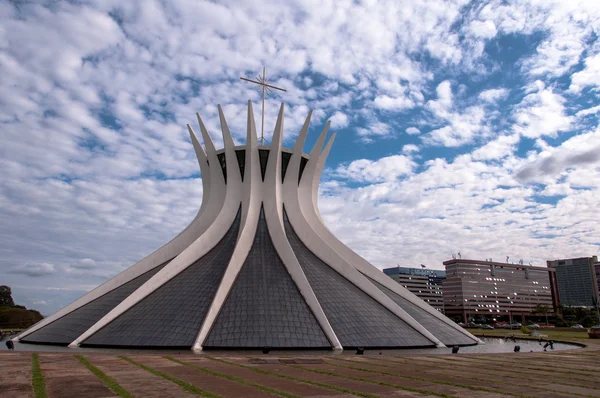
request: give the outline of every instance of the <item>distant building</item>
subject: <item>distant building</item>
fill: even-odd
[[[596,262],[594,265],[595,274],[597,285],[598,292],[600,292],[600,262]],[[600,300],[600,293],[598,299]]]
[[[443,305],[442,282],[446,276],[446,272],[442,270],[434,270],[423,268],[394,267],[384,269],[383,272],[390,277],[436,309],[443,312]]]
[[[563,306],[590,307],[594,307],[598,298],[600,289],[599,284],[600,272],[597,267],[598,261],[597,255],[592,257],[585,257],[547,261],[548,268],[555,269],[558,287],[558,294],[560,302]]]
[[[538,305],[547,305],[550,314],[555,311],[556,293],[555,273],[553,269],[542,267],[477,260],[459,259],[454,259],[443,262],[446,268],[446,278],[443,284],[444,309],[447,316],[460,315],[466,323],[470,317],[489,316],[506,318],[511,322],[516,315],[522,319],[527,315],[531,314]]]

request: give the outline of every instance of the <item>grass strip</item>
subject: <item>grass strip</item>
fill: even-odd
[[[403,375],[395,373],[377,371],[370,369],[351,366],[344,365],[328,362],[328,363],[332,365],[349,369],[361,371],[371,373],[381,374],[381,375],[397,377],[408,379],[423,381],[436,384],[446,385],[463,388],[475,391],[483,391],[493,393],[497,393],[519,397],[529,397],[522,395],[508,392],[489,388],[472,386],[467,384],[456,383],[429,379],[420,377]],[[296,366],[305,370],[314,371],[314,370],[298,366]]]
[[[218,372],[212,370],[188,363],[180,361],[169,356],[165,356],[165,358],[175,363],[186,366],[210,375],[227,379],[238,383],[244,385],[250,386],[269,393],[272,394],[288,398],[300,398],[300,396],[289,393],[271,388],[257,383],[251,382],[241,378]]]
[[[496,380],[499,376],[496,370],[501,370],[505,371],[507,369],[484,368],[486,369],[478,368],[476,373],[493,378],[493,383],[520,386],[525,386],[531,388],[552,391],[558,391],[556,390],[540,387],[534,387],[529,384],[518,384],[511,382],[505,382]],[[378,358],[379,361],[407,365],[428,368],[423,371],[428,373],[431,369],[432,363],[423,363],[398,361]],[[520,371],[518,376],[504,374],[500,375],[503,379],[513,379],[520,382],[531,382],[538,383],[539,379],[522,376]],[[553,379],[553,383],[573,387],[582,387],[580,384],[568,383],[561,380]],[[456,367],[473,369],[473,366],[454,363],[451,366]],[[488,380],[474,378],[471,376],[463,376],[463,378],[482,381],[490,381]],[[389,367],[392,365],[378,365],[373,363],[369,363],[375,366],[382,366]],[[434,363],[436,365],[445,366],[441,363]],[[574,380],[586,381],[590,380],[576,379]],[[532,373],[523,372],[528,376]]]
[[[331,376],[343,378],[366,383],[384,386],[398,389],[422,394],[436,396],[446,398],[451,398],[455,396],[443,393],[434,392],[434,391],[418,389],[404,386],[392,383],[374,380],[341,374],[333,372],[315,369],[307,368],[303,366],[297,365],[289,365],[289,366],[310,372],[318,374],[330,375]],[[330,363],[331,365],[345,367],[345,366]]]
[[[39,355],[36,353],[32,353],[32,384],[34,392],[36,398],[46,398],[47,396],[45,381],[45,379],[42,373],[39,361]]]
[[[331,390],[353,395],[368,398],[377,398],[377,395],[353,390],[328,384],[291,376],[284,374],[254,367],[235,363],[209,356],[206,356],[206,358],[219,362],[230,365],[241,367],[262,374],[276,376],[285,379],[303,383]]]
[[[188,392],[198,395],[213,398],[220,398],[220,396],[216,394],[211,393],[200,388],[192,384],[159,371],[137,362],[132,359],[125,356],[120,356],[118,357],[150,373],[163,378],[179,386]]]
[[[556,374],[556,371],[563,374],[577,375],[589,377],[595,377],[598,376],[591,371],[589,371],[576,368],[570,368],[576,370],[582,370],[581,372],[577,371],[569,370],[564,370],[564,368],[554,368],[552,372],[547,368],[531,366],[533,364],[526,359],[525,360],[521,357],[518,362],[516,361],[509,361],[501,359],[494,358],[493,361],[499,364],[505,364],[509,365],[513,368],[529,370],[542,371],[551,373]],[[481,362],[486,363],[493,365],[488,358],[469,357],[468,359]],[[534,358],[539,362],[541,359],[541,357]]]
[[[106,385],[110,389],[118,395],[118,396],[126,398],[132,398],[135,396],[121,386],[111,377],[107,375],[102,371],[98,368],[92,364],[84,357],[80,355],[75,355],[75,359],[76,358],[92,373]]]
[[[562,392],[559,390],[538,386],[533,386],[530,384],[521,384],[513,382],[507,382],[496,380],[498,378],[498,374],[483,372],[478,368],[477,373],[484,376],[489,376],[493,380],[470,376],[461,376],[463,379],[503,385],[525,387],[538,390],[556,392]],[[357,364],[364,364],[379,367],[389,368],[391,365],[379,364],[369,362],[355,361],[347,359],[333,358],[334,360],[345,361]],[[539,380],[517,377],[509,375],[503,375],[500,377],[515,379],[522,382],[524,381],[539,382]],[[588,388],[577,384],[569,384],[557,382],[555,383],[566,386]],[[423,367],[427,365],[410,363],[411,366]],[[397,361],[387,361],[390,362],[399,363],[408,365],[408,363]],[[587,396],[588,395],[569,392],[573,395]],[[453,364],[453,366],[466,367],[463,365]],[[428,373],[427,369],[422,371]],[[385,360],[378,358],[378,360],[385,361]],[[502,393],[506,394],[508,393],[504,392]]]
[[[588,382],[591,380],[570,376],[570,374],[583,375],[579,373],[571,372],[556,368],[556,372],[553,372],[547,369],[537,368],[531,368],[515,365],[511,363],[506,364],[510,365],[511,369],[517,371],[522,374],[540,377],[552,377],[555,381],[556,377],[565,378],[570,381],[581,381]],[[456,364],[456,362],[449,358],[439,358],[445,361],[452,361],[454,366],[465,366],[469,367],[484,364],[481,362],[463,362],[466,364]],[[502,371],[506,370],[506,366],[502,366],[502,364],[496,365],[489,362],[485,362],[488,369]],[[546,374],[534,373],[530,371],[552,373],[550,374]],[[585,376],[595,377],[595,375],[590,374]]]

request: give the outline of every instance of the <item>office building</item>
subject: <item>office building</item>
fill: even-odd
[[[599,294],[597,267],[598,260],[597,256],[587,257],[552,260],[547,262],[547,266],[555,270],[556,274],[560,304],[564,306],[585,307],[594,307]]]
[[[459,316],[464,323],[473,318],[489,317],[511,321],[515,319],[521,321],[528,315],[532,314],[538,305],[544,305],[551,313],[555,311],[556,292],[555,273],[551,268],[486,261],[462,259],[454,259],[443,262],[446,268],[446,278],[443,283],[444,310],[447,316]]]
[[[443,301],[442,282],[446,276],[446,272],[442,270],[434,270],[425,268],[391,267],[383,270],[384,273],[439,311],[443,313]]]

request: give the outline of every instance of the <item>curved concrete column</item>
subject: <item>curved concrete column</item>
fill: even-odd
[[[198,120],[204,148],[200,143],[191,126],[187,125],[202,175],[203,200],[195,218],[185,229],[168,243],[112,279],[23,333],[17,339],[28,335],[162,264],[168,263],[130,295],[131,290],[121,291],[118,300],[108,295],[103,311],[96,312],[96,317],[106,314],[73,341],[70,346],[77,346],[157,290],[207,254],[223,239],[235,221],[241,207],[237,240],[218,286],[210,284],[216,291],[214,297],[202,296],[207,300],[212,300],[192,346],[192,350],[201,350],[218,318],[253,247],[262,207],[266,225],[273,247],[291,279],[277,268],[277,273],[289,283],[294,283],[333,348],[342,350],[342,346],[308,280],[295,252],[287,238],[286,229],[288,222],[303,245],[319,259],[319,266],[329,274],[328,266],[428,340],[440,347],[444,346],[439,340],[375,285],[374,280],[399,295],[409,302],[472,338],[474,342],[478,340],[388,277],[338,240],[325,225],[318,211],[318,187],[326,159],[331,149],[335,134],[325,143],[330,124],[328,122],[308,157],[302,152],[309,127],[311,112],[307,117],[292,151],[282,148],[284,124],[284,105],[280,108],[271,145],[267,146],[258,145],[252,105],[248,100],[247,135],[246,144],[236,148],[221,107],[218,107],[224,146],[222,150],[217,150],[199,115]],[[269,154],[263,179],[261,169],[260,151],[269,150]],[[66,318],[65,323],[85,319],[89,322],[98,318],[87,317],[85,310],[72,318]],[[245,150],[244,177],[240,171],[236,150]],[[288,161],[286,175],[282,178],[283,151]],[[222,152],[225,158],[226,180],[219,159]],[[130,294],[107,313],[109,303],[117,302]],[[53,327],[60,331],[64,324],[56,323]],[[301,165],[308,160],[299,179]],[[81,329],[88,327],[89,323],[81,323]],[[327,294],[323,293],[322,300],[328,300]],[[349,313],[354,313],[351,301]],[[211,267],[209,261],[202,267]],[[270,256],[276,255],[269,249]],[[379,311],[380,307],[370,307]]]
[[[248,119],[247,140],[245,160],[245,173],[243,184],[239,181],[242,186],[242,216],[238,238],[234,251],[221,282],[201,327],[192,349],[196,351],[201,351],[204,343],[226,299],[251,249],[257,229],[260,212],[262,194],[260,189],[262,181],[258,150],[258,144],[252,106],[249,100],[248,107]],[[224,121],[220,106],[219,108],[220,115]],[[226,157],[230,156],[228,151]]]
[[[116,318],[170,280],[207,253],[218,244],[230,228],[234,221],[241,202],[241,184],[225,184],[224,179],[214,146],[198,115],[205,142],[207,155],[210,167],[212,189],[218,192],[225,191],[225,199],[217,216],[207,229],[194,241],[167,265],[85,332],[68,346],[76,346]],[[235,157],[228,156],[228,173],[234,181],[241,180],[240,172]],[[234,146],[228,145],[230,149]]]
[[[311,224],[315,224],[314,218],[315,214],[312,210],[313,199],[312,194],[312,188],[321,149],[328,131],[329,123],[321,134],[311,153],[311,157],[306,166],[299,185],[296,195],[289,194],[284,199],[286,206],[295,209],[287,213],[294,230],[304,245],[325,263],[347,279],[419,333],[439,347],[444,347],[443,343],[407,313],[392,300],[347,262],[330,246],[328,241],[321,238],[313,229]],[[330,140],[330,144],[334,141]]]
[[[283,116],[284,108],[282,104],[273,136],[270,154],[265,175],[264,188],[264,205],[265,217],[270,237],[277,252],[283,263],[299,290],[302,296],[334,349],[341,351],[342,347],[303,271],[286,236],[283,217],[283,202],[281,170],[282,154],[281,156],[284,117]],[[297,184],[302,148],[296,145],[286,172],[286,181],[285,190],[297,191]],[[310,113],[299,136],[305,137],[307,132],[310,118]]]
[[[414,294],[390,278],[340,241],[325,225],[320,216],[317,204],[319,181],[328,155],[331,149],[334,137],[333,135],[323,150],[318,156],[318,160],[311,185],[311,202],[313,206],[304,206],[307,215],[307,219],[320,238],[328,242],[331,247],[347,262],[363,274],[376,281],[413,304],[476,342],[482,342],[480,340],[432,307],[428,305]]]
[[[55,313],[45,318],[15,338],[16,341],[32,333],[93,301],[141,275],[170,260],[177,256],[201,235],[205,232],[208,227],[213,223],[215,216],[214,212],[222,206],[225,189],[211,189],[211,181],[217,178],[211,174],[206,155],[192,130],[191,126],[188,125],[190,136],[202,174],[203,192],[203,200],[199,211],[189,225],[170,241],[135,264]],[[202,123],[200,127],[205,130]]]

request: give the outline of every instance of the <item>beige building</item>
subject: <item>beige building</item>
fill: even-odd
[[[519,321],[524,320],[526,316],[531,314],[538,305],[547,305],[550,312],[554,312],[556,303],[556,293],[555,272],[551,268],[477,260],[461,259],[452,259],[443,263],[446,268],[446,278],[443,283],[444,308],[446,316],[460,315],[465,323],[471,318],[484,316],[505,319],[512,322],[514,317]]]
[[[396,267],[383,269],[383,272],[401,285],[439,311],[443,312],[444,305],[442,287],[442,282],[445,278],[445,271],[422,268]]]

